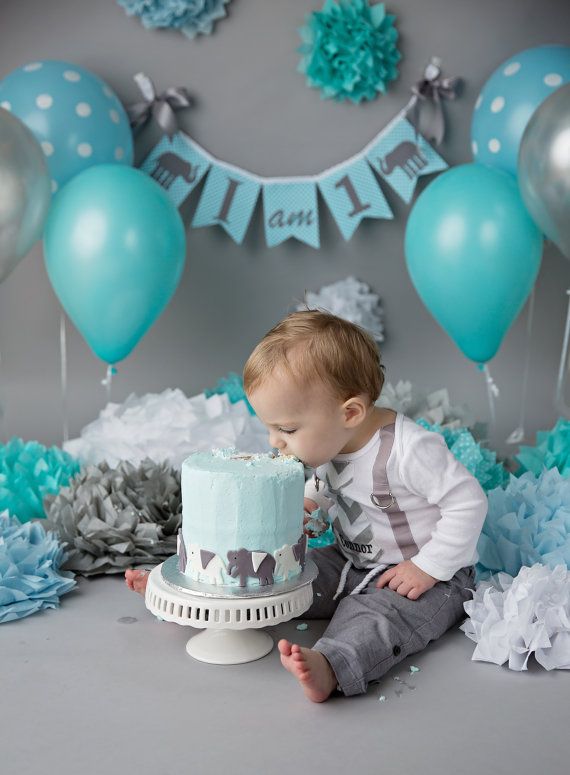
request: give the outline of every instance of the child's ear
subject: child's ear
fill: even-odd
[[[367,403],[362,396],[354,396],[343,403],[343,411],[345,424],[347,428],[353,428],[359,425],[365,418],[367,411]]]

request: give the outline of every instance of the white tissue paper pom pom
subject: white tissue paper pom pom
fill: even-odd
[[[168,389],[159,394],[150,393],[141,397],[131,394],[122,404],[110,403],[102,410],[98,418],[83,429],[79,438],[68,441],[64,446],[66,451],[74,455],[84,464],[97,464],[105,460],[112,468],[125,459],[136,466],[148,458],[156,463],[167,462],[179,469],[184,459],[193,452],[209,451],[213,448],[235,447],[248,452],[270,452],[270,448],[267,431],[259,419],[251,415],[244,401],[231,404],[226,395],[213,395],[207,399],[202,393],[188,399],[180,389]]]
[[[307,309],[305,308],[324,310],[358,325],[363,328],[378,342],[384,341],[383,324],[382,320],[383,312],[379,297],[371,289],[367,284],[350,276],[345,279],[323,287],[317,293],[307,291],[305,297],[305,304],[297,306],[298,311]]]
[[[474,421],[470,411],[464,406],[452,405],[447,389],[443,388],[426,395],[422,394],[410,381],[400,381],[394,386],[388,382],[384,384],[381,395],[376,403],[377,406],[390,408],[405,414],[415,420],[423,419],[432,425],[438,425],[444,428],[470,427]]]
[[[536,661],[546,669],[570,669],[570,572],[562,563],[553,569],[538,563],[531,567],[523,566],[515,578],[505,573],[499,573],[488,581],[481,582],[475,590],[473,600],[464,603],[464,608],[469,617],[460,627],[470,639],[478,643],[471,659],[491,662],[501,665],[508,661],[508,668],[519,671],[526,670],[530,655],[534,654]]]

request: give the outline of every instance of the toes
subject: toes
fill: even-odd
[[[278,648],[280,652],[283,656],[291,656],[291,646],[290,642],[285,639],[281,639],[278,643]]]

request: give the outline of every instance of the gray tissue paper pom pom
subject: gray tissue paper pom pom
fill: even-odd
[[[57,532],[61,540],[67,544],[68,557],[63,568],[85,576],[125,572],[126,568],[143,565],[156,565],[176,553],[176,536],[181,523],[182,510],[180,473],[165,463],[158,464],[147,458],[137,466],[123,460],[113,469],[106,462],[85,467],[71,482],[56,495],[45,496],[44,503],[48,522],[45,527]]]

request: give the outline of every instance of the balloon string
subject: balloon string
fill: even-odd
[[[112,380],[113,376],[117,374],[117,370],[112,364],[108,364],[106,372],[106,376],[102,381],[101,379],[101,384],[105,386],[106,390],[106,395],[108,404],[111,400],[111,388]]]
[[[0,437],[4,442],[7,441],[7,437],[5,425],[5,421],[4,402],[0,399]],[[0,354],[0,368],[1,366],[1,356]]]
[[[506,440],[507,443],[515,444],[523,441],[525,436],[526,402],[529,372],[531,351],[532,332],[534,316],[535,290],[534,286],[529,300],[527,320],[527,337],[525,359],[525,364],[523,372],[521,406],[519,424]]]
[[[63,310],[60,315],[60,369],[61,389],[62,411],[62,427],[63,443],[67,442],[69,437],[68,424],[67,401],[67,352],[65,315]]]
[[[500,394],[499,389],[494,381],[486,364],[479,364],[478,369],[482,371],[485,377],[491,418],[490,429],[491,433],[494,433],[496,422],[495,398],[498,398]]]
[[[557,384],[555,401],[557,410],[570,419],[570,407],[565,403],[564,396],[564,392],[565,372],[568,372],[570,377],[570,361],[568,355],[570,340],[570,288],[566,292],[569,298],[568,309],[562,348]]]

